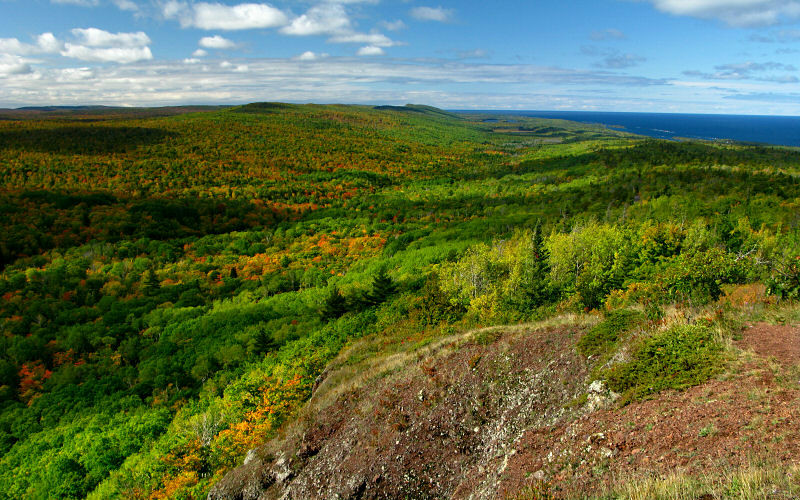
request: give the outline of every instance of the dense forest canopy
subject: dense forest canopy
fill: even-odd
[[[387,107],[262,104],[183,114],[86,110],[0,121],[0,494],[0,498],[200,498],[252,448],[270,437],[301,408],[327,363],[350,342],[373,334],[404,341],[386,343],[386,349],[401,349],[457,328],[544,318],[565,311],[609,311],[632,307],[656,322],[667,304],[703,305],[719,300],[732,285],[763,283],[774,300],[793,300],[800,294],[800,151],[788,148],[648,140],[595,126],[535,119],[455,115],[425,106]],[[622,369],[611,377],[622,389],[642,390]],[[602,339],[584,349],[601,349]]]

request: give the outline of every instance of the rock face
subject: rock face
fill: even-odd
[[[209,494],[209,500],[423,498],[495,498],[503,475],[523,434],[532,429],[546,428],[583,412],[581,396],[587,394],[589,365],[575,353],[574,344],[582,333],[578,327],[537,330],[518,329],[502,334],[489,331],[451,342],[411,360],[388,374],[375,376],[323,406],[304,416],[305,426],[249,454],[246,463],[226,476]],[[610,401],[604,386],[594,383],[588,398],[591,411]]]

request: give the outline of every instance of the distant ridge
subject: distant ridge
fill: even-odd
[[[134,109],[130,108],[99,105],[80,105],[78,106],[27,106],[13,109],[17,111],[42,111],[46,112],[57,111],[76,111],[97,110],[120,109]]]
[[[155,107],[132,107],[93,105],[77,105],[75,106],[28,106],[17,108],[0,108],[0,120],[16,120],[50,118],[85,120],[104,120],[119,117],[135,118],[148,117],[169,116],[197,112],[221,110],[232,106],[207,106],[199,105]]]
[[[396,106],[390,105],[374,106],[374,109],[379,110],[385,110],[403,112],[413,112],[432,115],[439,115],[449,117],[449,118],[464,119],[464,117],[456,113],[451,113],[435,107],[424,105],[407,104],[404,106]]]

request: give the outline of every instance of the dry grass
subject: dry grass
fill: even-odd
[[[618,481],[616,486],[604,494],[593,498],[607,500],[700,500],[728,500],[797,499],[800,495],[800,466],[796,465],[785,467],[767,464],[755,464],[745,468],[725,471],[718,474],[697,477],[675,472],[665,477],[653,477],[649,476],[625,479]]]

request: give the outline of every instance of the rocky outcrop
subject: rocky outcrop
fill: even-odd
[[[552,426],[581,412],[586,400],[595,409],[610,401],[604,387],[594,383],[587,399],[589,365],[575,353],[574,343],[581,335],[580,327],[478,332],[413,359],[388,373],[378,374],[303,418],[306,425],[252,453],[243,465],[229,474],[210,492],[208,500],[422,498],[494,498],[517,444],[527,431]]]

